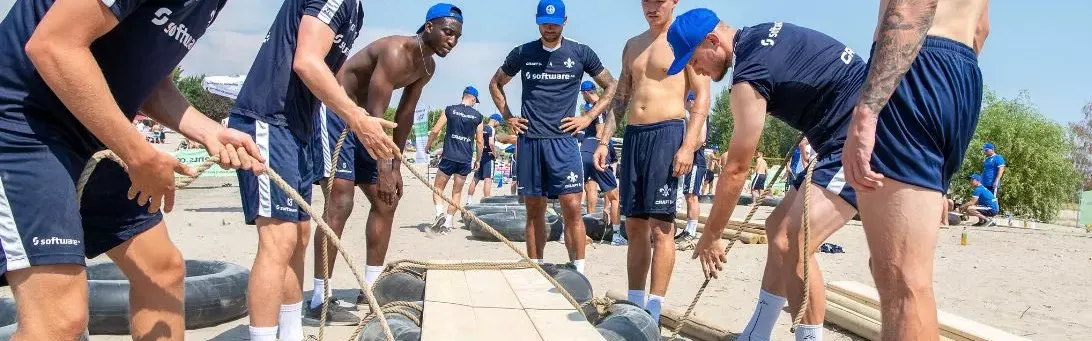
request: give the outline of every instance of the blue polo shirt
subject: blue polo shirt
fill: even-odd
[[[984,161],[984,166],[982,174],[983,183],[984,185],[993,186],[997,176],[1001,167],[1006,166],[1005,160],[1002,155],[994,153],[994,155],[986,157]]]
[[[510,52],[500,70],[512,78],[521,72],[522,88],[521,116],[529,120],[528,128],[524,136],[534,138],[563,138],[572,136],[560,129],[562,118],[573,116],[573,108],[577,108],[577,101],[583,73],[594,77],[603,71],[604,67],[596,53],[589,47],[574,40],[563,38],[559,46],[554,49],[546,49],[540,40],[532,41],[516,47]]]
[[[475,149],[477,126],[482,123],[483,118],[477,110],[463,104],[459,104],[449,106],[445,108],[445,114],[447,121],[447,127],[445,135],[442,159],[463,163],[470,163]]]
[[[972,195],[977,198],[977,206],[983,206],[992,208],[995,212],[999,212],[999,207],[998,203],[994,194],[980,184],[973,190]]]

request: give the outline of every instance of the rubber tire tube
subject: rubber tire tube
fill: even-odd
[[[570,264],[542,264],[543,269],[561,285],[580,305],[593,299],[594,295],[593,289],[590,282],[587,277],[576,271],[575,267]],[[584,306],[582,310],[590,323],[595,324],[598,322],[599,318],[597,310],[594,305],[589,304]]]
[[[395,341],[421,341],[422,327],[400,314],[387,313],[384,315]],[[357,341],[387,341],[378,318],[373,318],[366,323]],[[413,315],[419,320],[423,322],[422,314],[420,314],[414,310]],[[424,306],[422,301],[417,301],[413,303]]]
[[[187,331],[217,325],[238,319],[247,314],[247,285],[249,277],[249,270],[236,264],[220,261],[196,260],[185,260],[186,275],[184,279],[185,293],[185,322]],[[88,326],[90,334],[129,335],[129,282],[119,268],[113,262],[104,262],[87,266],[89,289],[89,315]]]
[[[380,306],[386,305],[391,302],[402,301],[423,301],[425,293],[425,282],[423,273],[416,273],[417,270],[407,270],[415,273],[405,272],[399,272],[393,273],[374,283],[372,287],[372,292]]]
[[[492,227],[503,236],[509,240],[515,242],[521,242],[526,241],[526,222],[527,216],[525,212],[519,212],[511,211],[481,215],[478,218]],[[548,240],[554,241],[559,239],[561,235],[561,217],[547,213],[546,218]],[[472,222],[469,226],[473,237],[488,241],[498,241],[498,239],[483,228],[477,224]]]
[[[519,197],[514,195],[506,195],[502,196],[496,196],[486,197],[482,198],[479,202],[481,204],[514,204],[519,202]]]
[[[660,341],[660,333],[659,326],[657,326],[648,312],[629,302],[619,302],[610,306],[608,315],[602,318],[596,326],[596,330],[608,341]]]

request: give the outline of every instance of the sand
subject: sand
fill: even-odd
[[[935,284],[939,308],[1035,340],[1071,340],[1092,338],[1092,291],[1086,286],[1092,275],[1092,236],[1076,229],[1039,225],[1043,230],[1004,228],[969,228],[969,245],[959,245],[961,228],[941,229],[938,242]],[[250,268],[256,251],[256,229],[244,224],[235,178],[206,178],[179,192],[175,211],[166,217],[171,237],[187,259],[227,260]],[[387,262],[402,259],[477,259],[516,260],[517,255],[500,243],[470,240],[468,231],[460,229],[446,235],[428,235],[421,228],[432,223],[433,208],[428,189],[404,169],[405,195],[398,210]],[[728,330],[739,333],[751,315],[759,289],[766,245],[735,245],[722,276],[710,285],[696,312]],[[859,221],[849,223],[827,241],[844,247],[846,254],[819,254],[826,281],[851,280],[873,285],[867,267],[868,252]],[[604,295],[608,289],[626,290],[625,246],[596,245],[587,249],[587,272],[597,295]],[[684,310],[703,280],[699,264],[687,252],[676,252],[676,264],[665,304]],[[369,204],[359,191],[343,242],[358,266],[363,267],[364,227]],[[187,340],[248,340],[246,317],[214,327],[187,331]],[[339,259],[333,279],[336,295],[349,301],[355,300],[355,283],[347,267]],[[772,340],[792,340],[789,313],[783,311]],[[546,262],[567,262],[564,245],[552,241],[546,248]],[[326,340],[345,340],[353,327],[326,327]],[[832,326],[827,326],[826,340],[859,340]],[[311,294],[312,258],[309,250],[304,287],[306,298]],[[93,336],[92,340],[128,340],[129,336]],[[741,219],[747,208],[737,206],[736,215]],[[318,196],[313,203],[321,210],[323,200]],[[317,334],[317,327],[308,327],[304,333]],[[762,218],[770,212],[764,207],[756,218]],[[89,262],[109,261],[104,255]],[[1,294],[10,298],[11,292],[5,287]],[[493,194],[507,194],[507,186]],[[710,205],[704,204],[702,212],[707,215]]]

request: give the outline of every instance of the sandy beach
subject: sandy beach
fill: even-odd
[[[1092,293],[1087,284],[1092,275],[1092,235],[1077,229],[1039,224],[1039,230],[1002,227],[968,228],[969,244],[960,246],[961,227],[940,230],[935,271],[936,294],[940,309],[1034,340],[1069,340],[1092,339]],[[174,212],[166,216],[171,237],[187,259],[225,260],[250,268],[256,251],[257,235],[253,226],[244,225],[236,179],[227,177],[199,179],[194,185],[179,192]],[[467,230],[459,229],[447,235],[428,235],[422,229],[433,222],[430,191],[408,171],[403,170],[405,190],[396,218],[387,262],[403,259],[476,259],[515,260],[518,256],[501,243],[471,240]],[[697,308],[697,314],[730,331],[739,332],[750,317],[758,293],[767,246],[737,244],[728,256],[728,263],[720,279],[713,282]],[[867,266],[868,252],[860,222],[852,221],[827,241],[844,247],[846,254],[819,254],[825,281],[851,280],[873,285]],[[588,248],[586,273],[599,297],[609,290],[626,290],[625,246],[596,245]],[[690,259],[691,251],[676,253],[676,264],[666,302],[670,308],[685,309],[703,280],[698,262]],[[369,205],[363,195],[357,192],[355,208],[342,241],[358,266],[364,265],[364,227]],[[247,317],[214,327],[187,331],[187,340],[247,340]],[[355,300],[356,285],[349,270],[340,259],[333,278],[335,294],[349,301]],[[546,248],[546,262],[567,262],[564,245],[553,241]],[[794,340],[789,332],[790,316],[784,311],[774,332],[774,340]],[[345,340],[354,327],[327,327],[325,340]],[[827,325],[827,340],[859,340],[834,326]],[[304,287],[306,297],[310,297],[312,264],[309,250]],[[128,336],[99,336],[92,340],[129,340]],[[746,215],[746,206],[735,209],[737,220]],[[312,201],[317,210],[324,205],[320,194]],[[756,217],[759,221],[769,213],[770,208],[762,208]],[[304,333],[317,334],[318,327],[307,326]],[[104,255],[88,262],[109,261]],[[6,287],[0,294],[10,298],[10,290]],[[708,214],[710,204],[703,204],[703,215]],[[507,186],[493,194],[508,194]]]

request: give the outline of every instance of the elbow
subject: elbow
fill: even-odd
[[[297,55],[293,61],[292,67],[293,71],[302,79],[306,79],[307,77],[314,68],[314,63],[311,59],[304,56]]]
[[[37,67],[41,67],[43,61],[51,59],[50,56],[57,54],[56,47],[55,45],[43,40],[44,39],[40,38],[33,34],[24,47],[24,51],[32,63]]]

